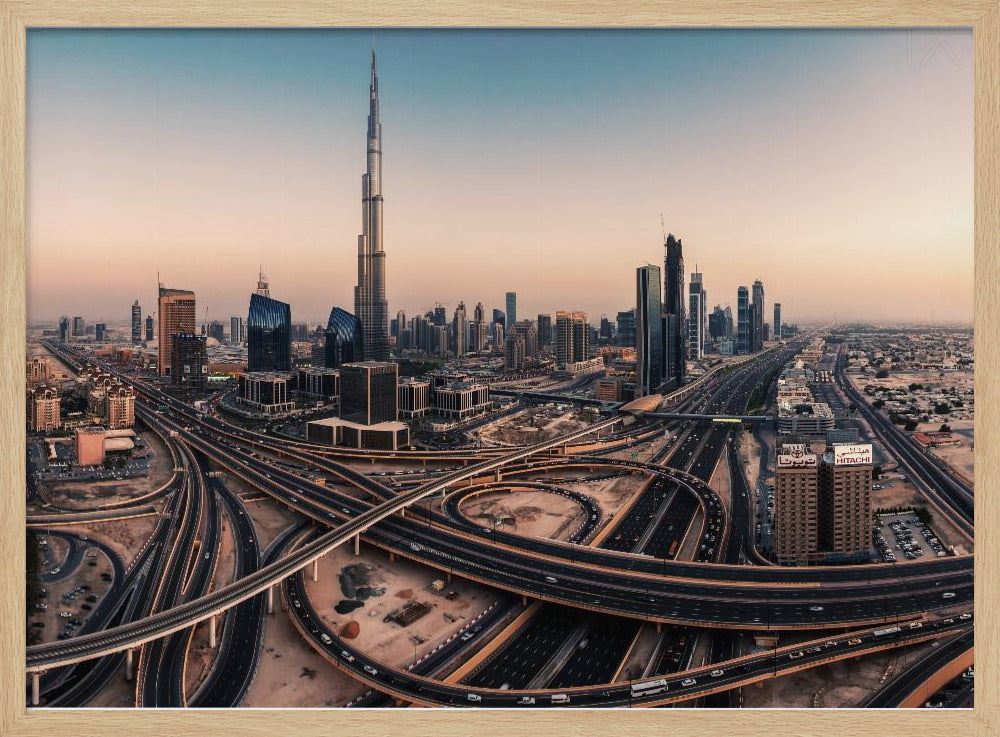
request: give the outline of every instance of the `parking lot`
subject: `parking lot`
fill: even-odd
[[[948,552],[931,528],[921,523],[913,513],[877,515],[873,540],[883,560],[887,562],[903,562],[947,556]]]

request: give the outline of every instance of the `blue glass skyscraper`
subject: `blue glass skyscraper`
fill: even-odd
[[[267,282],[261,273],[257,292],[251,295],[248,317],[246,325],[248,350],[248,371],[291,371],[291,317],[290,306],[286,303],[270,298]]]
[[[325,331],[325,366],[329,368],[337,368],[346,363],[358,362],[364,360],[363,337],[360,321],[353,315],[339,307],[334,307],[330,314],[327,327]]]

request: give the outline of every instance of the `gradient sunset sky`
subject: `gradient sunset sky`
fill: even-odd
[[[661,211],[669,231],[683,239],[686,271],[702,270],[710,304],[735,304],[737,285],[764,280],[768,321],[772,302],[783,302],[784,320],[847,319],[971,322],[973,314],[973,75],[971,31],[771,30],[378,30],[376,37],[383,131],[387,288],[390,311],[422,312],[437,303],[503,308],[504,291],[517,291],[519,317],[563,309],[586,310],[594,321],[635,305],[635,267],[662,263]],[[292,303],[293,322],[324,320],[334,304],[352,311],[368,99],[370,30],[30,30],[27,49],[28,197],[28,321],[53,320],[64,314],[111,321],[125,319],[134,298],[153,311],[157,271],[165,285],[197,292],[199,320],[244,315],[262,263],[274,297]]]

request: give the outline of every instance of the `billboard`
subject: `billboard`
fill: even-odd
[[[872,465],[872,444],[868,444],[847,443],[833,445],[834,455],[834,466],[847,466],[868,465]]]
[[[800,468],[815,468],[817,465],[817,455],[813,453],[806,453],[802,450],[798,449],[790,453],[782,453],[777,456],[777,466],[779,469]]]

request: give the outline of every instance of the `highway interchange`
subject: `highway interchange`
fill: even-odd
[[[946,625],[934,610],[972,604],[972,556],[929,560],[901,568],[864,566],[798,569],[769,567],[753,545],[751,494],[734,479],[730,504],[724,504],[708,484],[730,441],[732,426],[614,414],[565,437],[523,448],[427,451],[398,456],[431,465],[386,483],[349,465],[356,455],[253,433],[199,412],[136,378],[121,374],[140,392],[142,421],[169,437],[168,445],[185,470],[157,492],[169,506],[135,569],[117,578],[115,617],[95,612],[85,631],[68,640],[28,648],[28,672],[44,672],[46,705],[74,704],[138,648],[137,706],[221,706],[238,704],[257,665],[265,618],[265,594],[279,584],[285,601],[297,600],[295,623],[306,639],[336,665],[381,692],[426,704],[551,706],[553,689],[583,688],[582,679],[611,679],[641,622],[667,624],[652,672],[689,665],[692,625],[717,628],[713,660],[739,663],[720,677],[692,671],[696,684],[667,683],[666,692],[639,698],[619,682],[572,692],[572,705],[651,705],[706,696],[793,668],[971,628],[968,619]],[[350,662],[311,628],[308,601],[296,586],[305,566],[334,548],[360,538],[367,543],[415,561],[543,603],[521,637],[471,677],[469,686],[443,686],[425,673],[397,671],[355,652]],[[472,523],[461,511],[464,498],[508,486],[527,486],[572,498],[584,511],[582,524],[566,542],[526,537]],[[209,466],[221,468],[316,523],[308,541],[290,547],[291,529],[264,554],[239,499],[205,472]],[[734,631],[820,629],[858,628],[861,644],[843,642],[783,663],[760,656],[749,662],[733,656]],[[625,472],[648,480],[628,512],[619,516],[598,546],[587,545],[601,521],[599,508],[585,494],[565,489],[540,473],[561,477],[574,469],[595,477]],[[681,404],[685,411],[728,415],[744,411],[749,393],[765,372],[788,359],[788,350],[768,353],[715,379]],[[876,425],[886,446],[902,453],[933,499],[971,535],[970,491],[939,481],[944,470],[896,446],[907,441]],[[216,668],[195,695],[184,693],[184,663],[196,626],[211,620],[220,634]],[[236,581],[212,588],[223,514],[237,532]],[[519,666],[517,651],[545,651],[563,662],[552,673],[531,674]],[[904,631],[888,642],[860,629],[926,616],[926,629]],[[673,438],[645,462],[637,458],[644,443],[666,431]],[[631,460],[612,459],[594,447],[597,433],[608,448],[639,448]],[[90,510],[88,514],[122,514],[151,498]],[[675,559],[688,535],[695,536],[694,561]],[[304,471],[325,473],[341,482],[335,486],[313,483]],[[60,346],[49,345],[67,364],[85,360]],[[439,512],[420,501],[444,497]],[[467,697],[472,684],[484,690],[479,701]],[[573,650],[573,636],[592,647]],[[365,665],[385,675],[375,679]]]

